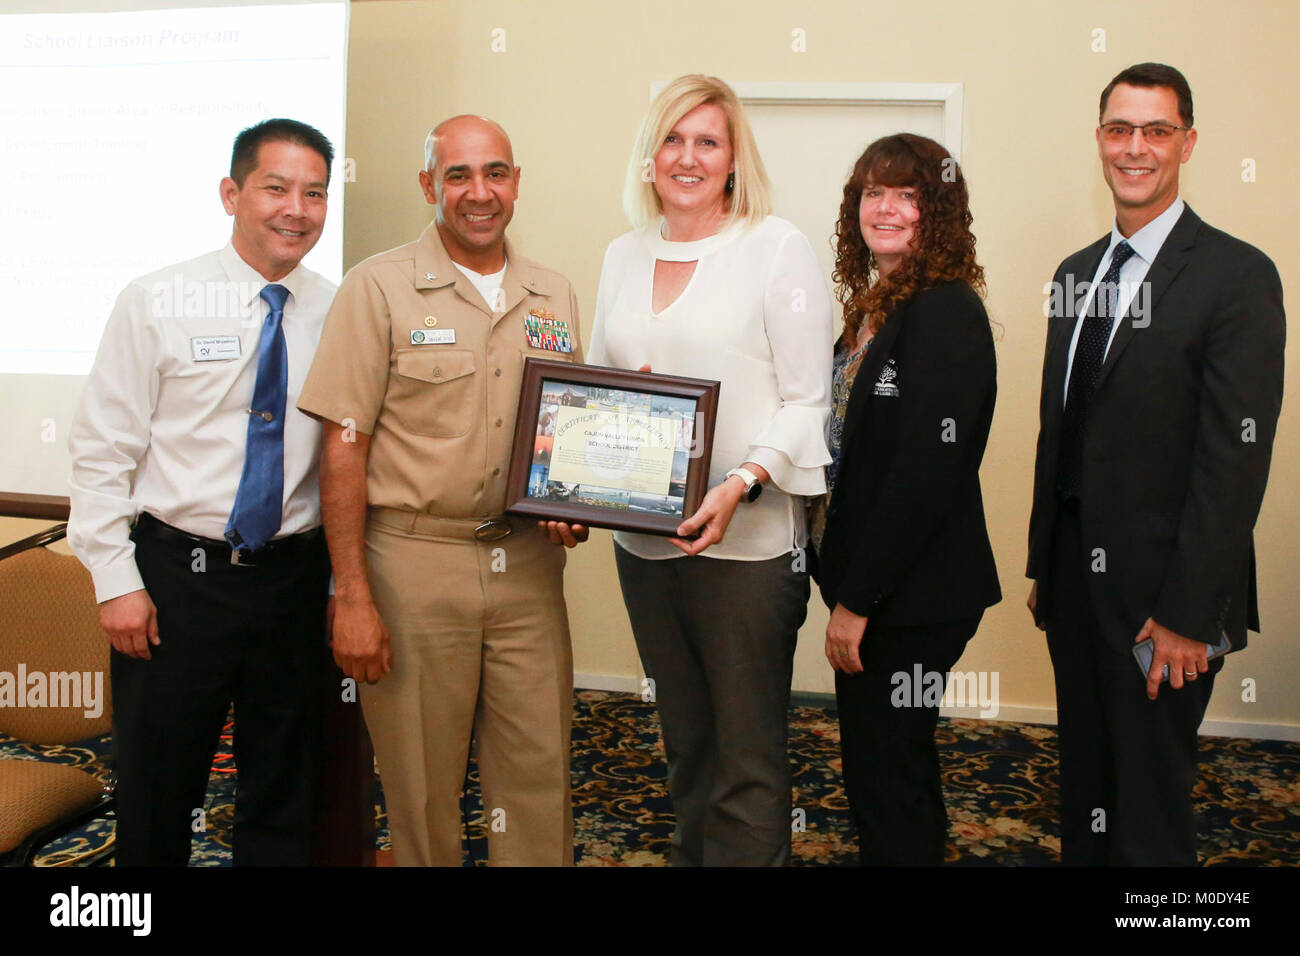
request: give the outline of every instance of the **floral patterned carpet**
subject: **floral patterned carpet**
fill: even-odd
[[[1057,753],[1055,731],[1049,726],[984,720],[942,719],[937,730],[951,827],[946,860],[954,866],[1043,866],[1059,862],[1059,834],[1056,822]],[[575,862],[582,866],[659,866],[665,863],[673,826],[661,740],[653,706],[631,695],[595,691],[576,692],[573,735],[573,799],[576,829]],[[1201,737],[1201,770],[1194,795],[1201,823],[1201,856],[1206,865],[1296,866],[1300,858],[1300,743]],[[840,779],[837,724],[833,713],[818,707],[792,707],[790,747],[796,812],[793,848],[794,865],[852,865],[856,860],[856,841]],[[192,865],[229,865],[235,771],[226,740],[215,761],[210,785],[206,832],[194,837]],[[72,864],[111,838],[112,822],[100,821],[49,847],[37,862],[42,865]],[[477,771],[471,767],[467,797],[467,864],[484,862],[487,852],[483,817],[477,794]],[[49,748],[38,757],[103,771],[108,737],[81,746]],[[35,757],[37,752],[0,737],[0,756]],[[381,794],[377,786],[378,846],[388,847]]]

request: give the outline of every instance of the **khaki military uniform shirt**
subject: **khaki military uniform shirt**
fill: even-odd
[[[418,511],[448,518],[470,518],[501,514],[505,503],[505,488],[524,363],[527,357],[582,362],[576,297],[566,277],[522,257],[506,242],[507,266],[502,284],[504,312],[494,313],[468,278],[452,265],[433,222],[416,241],[362,261],[346,275],[326,319],[318,351],[297,405],[303,412],[371,435],[367,471],[368,505]],[[531,345],[528,329],[547,319],[546,328],[566,328],[570,353]],[[563,344],[562,339],[551,335],[543,340]]]

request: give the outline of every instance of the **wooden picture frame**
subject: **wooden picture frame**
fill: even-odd
[[[525,363],[507,482],[506,512],[510,514],[641,533],[675,535],[681,522],[696,512],[707,490],[720,382],[530,358]]]

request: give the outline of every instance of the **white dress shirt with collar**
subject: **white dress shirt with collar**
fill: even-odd
[[[602,268],[588,362],[633,370],[649,364],[654,372],[721,381],[721,389],[708,486],[720,484],[728,471],[750,460],[768,471],[772,480],[755,503],[740,503],[722,541],[703,552],[704,556],[754,561],[774,558],[806,543],[805,497],[825,492],[824,466],[830,461],[824,438],[829,402],[833,339],[831,299],[809,240],[790,222],[771,215],[753,229],[734,225],[711,237],[686,244],[663,240],[659,224],[623,235],[609,245]],[[655,260],[697,262],[689,282],[677,299],[657,314],[651,309]],[[661,536],[615,532],[615,540],[630,553],[649,559],[682,557],[682,552]]]
[[[223,540],[244,466],[250,400],[255,382],[261,328],[269,309],[258,293],[269,283],[227,244],[223,249],[134,280],[122,292],[108,321],[69,432],[71,457],[69,545],[91,573],[99,603],[143,587],[129,536],[133,521],[142,510],[195,536]],[[300,265],[277,283],[289,290],[283,320],[288,366],[283,515],[278,537],[300,533],[320,525],[318,461],[321,431],[319,423],[297,410],[296,400],[319,341],[321,328],[336,287],[326,279]]]
[[[1121,241],[1127,241],[1134,252],[1121,267],[1111,328],[1103,361],[1121,321],[1125,316],[1151,265],[1185,208],[1185,202],[1179,196],[1170,207],[1127,239],[1120,233],[1117,220],[1113,223],[1110,243],[1097,268],[1083,305],[1079,310],[1069,349],[1065,382],[1065,396],[1067,397],[1075,352],[1084,319],[1088,314],[1098,285],[1108,271],[1115,248]],[[1149,295],[1144,293],[1140,302],[1149,303]]]

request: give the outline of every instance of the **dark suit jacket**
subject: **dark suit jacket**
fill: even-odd
[[[892,314],[873,340],[856,375],[845,415],[839,471],[829,506],[825,535],[815,563],[817,580],[828,608],[839,603],[879,625],[902,626],[943,623],[975,616],[1002,598],[986,528],[978,472],[988,436],[996,395],[996,360],[988,317],[978,297],[965,282],[950,282],[919,293]]]
[[[1121,322],[1102,365],[1083,432],[1081,518],[1091,600],[1106,640],[1125,654],[1148,617],[1181,635],[1213,644],[1225,630],[1236,650],[1246,645],[1246,627],[1259,630],[1252,533],[1264,492],[1282,394],[1285,329],[1280,278],[1272,262],[1258,250],[1206,224],[1186,207],[1150,268],[1147,313],[1139,317],[1135,308]],[[1038,582],[1039,620],[1050,620],[1052,609],[1041,604],[1051,573],[1051,541],[1060,503],[1055,489],[1068,352],[1080,300],[1052,309],[1046,342],[1027,574]],[[1068,290],[1090,282],[1109,243],[1109,235],[1066,259],[1056,271],[1054,288]]]

